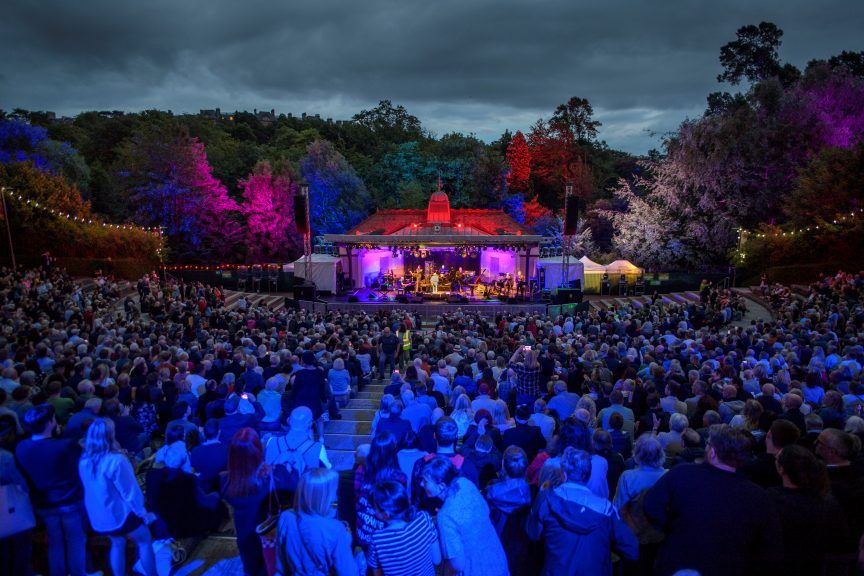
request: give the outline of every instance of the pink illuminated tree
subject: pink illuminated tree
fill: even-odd
[[[170,255],[181,260],[218,261],[232,258],[236,253],[242,230],[238,221],[239,207],[229,196],[225,187],[212,173],[203,144],[183,130],[173,126],[152,125],[138,132],[123,149],[120,160],[120,175],[128,188],[137,222],[144,226],[163,226]]]
[[[258,163],[246,179],[239,181],[239,187],[243,193],[242,213],[246,218],[245,244],[247,248],[247,260],[251,262],[268,262],[286,259],[297,255],[301,250],[301,241],[296,229],[293,218],[293,198],[299,188],[287,169],[274,170],[269,162],[263,161]]]

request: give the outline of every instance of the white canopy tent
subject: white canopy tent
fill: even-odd
[[[338,269],[341,265],[341,257],[322,254],[312,254],[309,273],[307,275],[305,259],[301,258],[293,262],[295,278],[301,278],[315,283],[319,291],[335,293],[337,286],[337,273]]]
[[[565,284],[564,273],[564,269],[561,256],[549,258],[542,258],[537,261],[536,266],[545,270],[545,281],[543,289],[551,289],[559,287]],[[571,259],[568,268],[566,281],[578,280],[584,283],[583,276],[584,276],[583,265],[579,260]]]
[[[597,272],[599,271],[602,275],[606,270],[606,266],[600,264],[591,260],[587,255],[586,255],[578,260],[583,264],[585,273],[592,272]]]
[[[584,270],[583,290],[587,293],[599,293],[601,284],[602,277],[606,272],[606,266],[593,261],[586,255],[578,260],[583,264]]]
[[[614,275],[637,276],[641,273],[641,269],[630,262],[626,260],[618,259],[606,266],[606,270],[610,275]]]

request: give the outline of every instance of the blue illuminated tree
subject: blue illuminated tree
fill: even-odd
[[[22,120],[0,120],[0,163],[7,164],[19,162],[32,162],[37,169],[51,174],[64,176],[72,183],[84,189],[89,181],[89,169],[76,150],[67,142],[62,142],[50,139],[46,128],[30,125]]]
[[[300,166],[302,176],[309,185],[310,203],[310,220],[313,235],[344,232],[360,222],[370,210],[370,196],[366,187],[353,168],[341,154],[328,141],[320,140],[309,145],[305,156],[301,159]]]

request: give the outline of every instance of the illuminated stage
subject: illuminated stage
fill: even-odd
[[[344,234],[326,234],[323,241],[333,247],[338,264],[338,279],[336,293],[351,299],[350,303],[399,300],[403,305],[421,297],[424,302],[446,300],[447,296],[457,295],[476,305],[488,305],[521,295],[527,298],[538,291],[537,268],[541,238],[514,220],[500,209],[451,209],[448,196],[438,184],[440,189],[431,195],[427,209],[399,210],[380,210]],[[373,299],[366,290],[375,293]]]

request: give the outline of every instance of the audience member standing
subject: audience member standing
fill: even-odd
[[[563,481],[558,487],[542,489],[533,503],[527,526],[528,535],[534,540],[543,538],[546,557],[542,573],[545,576],[556,576],[560,574],[588,574],[602,576],[612,576],[611,555],[613,551],[625,559],[632,560],[638,558],[638,541],[632,532],[620,518],[617,511],[607,499],[596,496],[587,486],[591,473],[592,460],[590,453],[568,446],[561,458]]]
[[[262,576],[265,572],[264,560],[260,538],[256,532],[257,525],[264,520],[268,512],[267,508],[268,496],[271,491],[271,479],[269,467],[264,464],[264,453],[258,434],[250,428],[243,428],[236,433],[230,443],[228,451],[228,468],[226,473],[222,475],[222,497],[232,507],[236,537],[245,576]]]
[[[91,525],[96,532],[108,537],[111,541],[110,564],[114,575],[126,574],[126,540],[133,542],[137,547],[141,566],[146,576],[156,576],[156,566],[149,526],[156,517],[145,509],[144,497],[136,478],[134,469],[126,456],[122,453],[114,435],[114,423],[108,418],[98,418],[88,428],[79,465],[79,474],[84,487],[86,508]]]
[[[734,576],[770,570],[770,562],[775,561],[780,547],[780,528],[774,504],[763,490],[735,471],[744,463],[750,442],[743,432],[725,425],[718,425],[711,428],[705,464],[680,464],[660,478],[645,496],[644,511],[650,521],[665,531],[666,537],[659,551],[655,567],[658,575],[667,576],[683,569],[694,569],[704,576]]]
[[[422,475],[422,485],[428,497],[440,499],[443,503],[437,515],[437,522],[443,557],[452,571],[468,576],[505,576],[509,574],[506,556],[500,541],[490,520],[489,508],[476,486],[460,475],[456,468],[446,456],[437,456],[424,464]]]
[[[295,497],[294,508],[282,513],[279,517],[276,550],[276,576],[301,575],[317,575],[356,576],[357,569],[351,550],[351,535],[349,526],[335,518],[337,491],[340,476],[334,471],[324,467],[306,471],[301,477]]]
[[[78,471],[78,462],[81,451],[79,444],[73,440],[55,438],[58,428],[53,406],[43,403],[29,410],[25,416],[25,425],[33,435],[18,444],[15,453],[18,462],[32,489],[30,494],[36,513],[45,524],[48,535],[48,563],[51,576],[82,576],[86,573],[85,560],[86,529],[84,519],[83,491]]]

